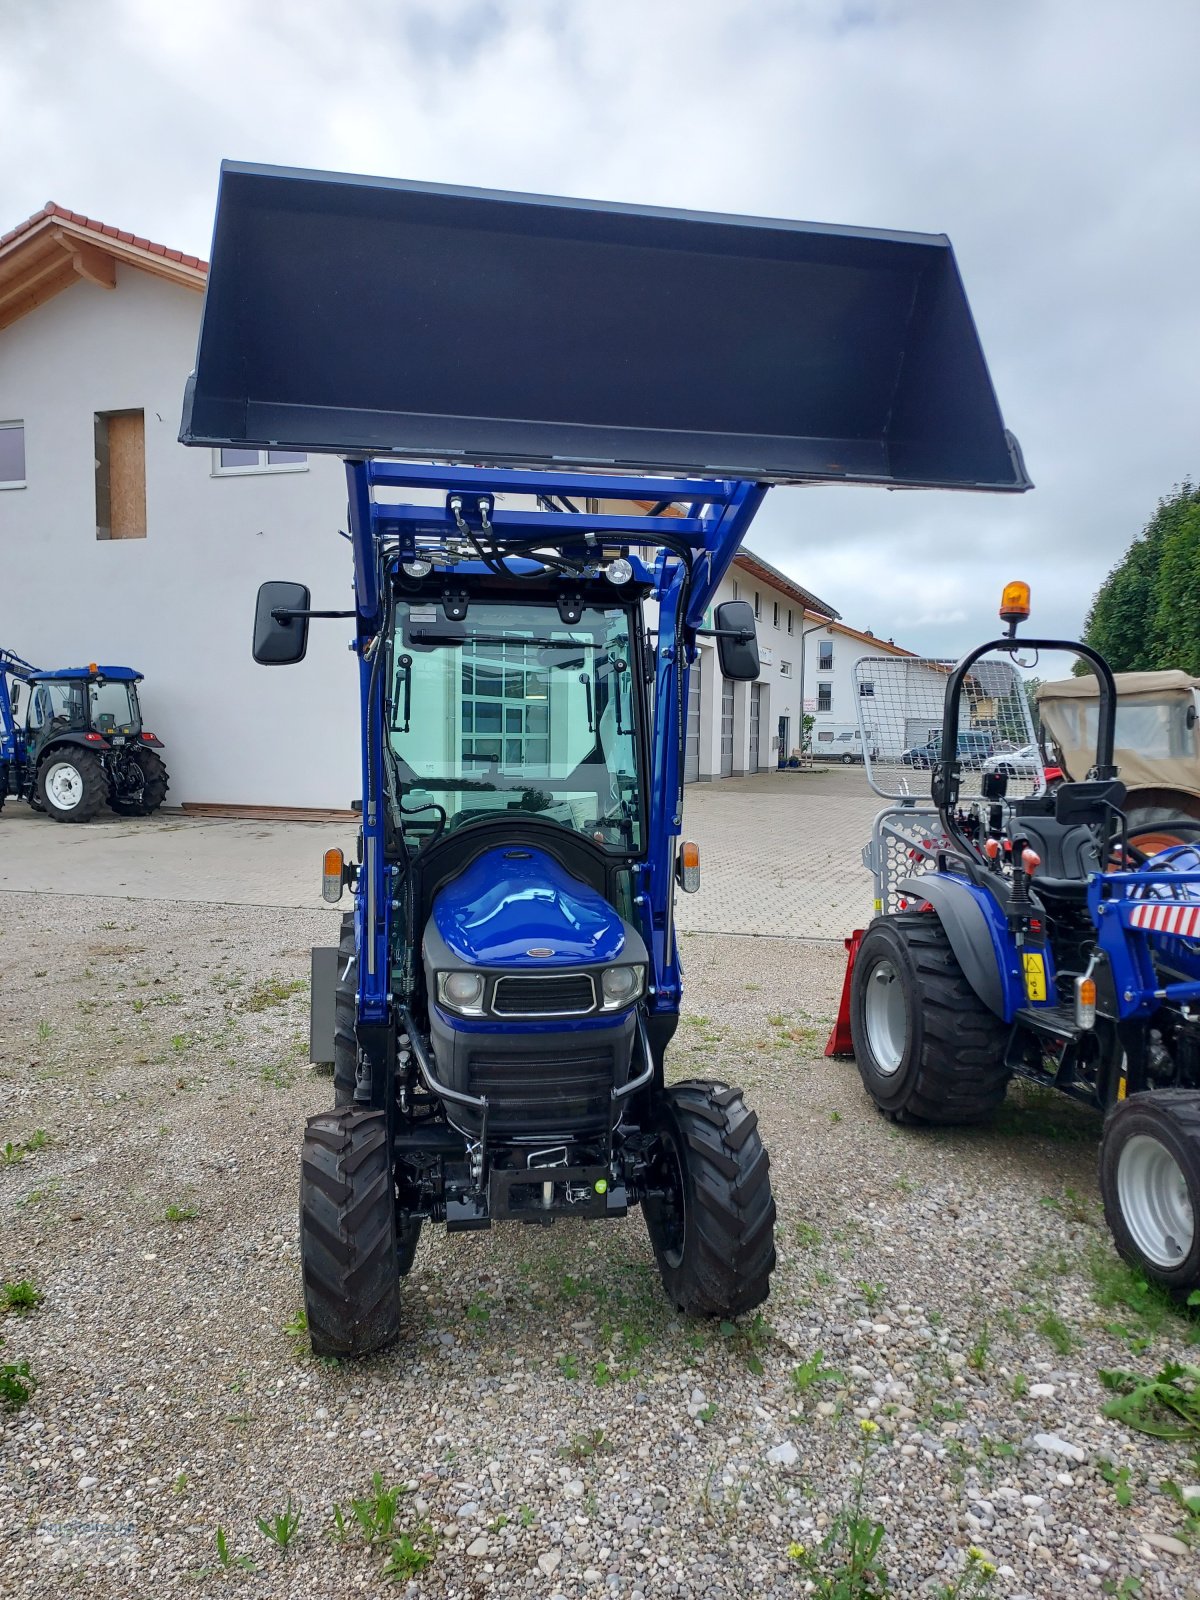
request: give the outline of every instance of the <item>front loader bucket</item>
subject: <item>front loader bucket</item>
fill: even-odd
[[[223,166],[197,363],[185,400],[182,442],[510,465],[561,465],[791,482],[813,480],[1017,491],[1030,487],[1015,441],[1005,431],[951,247],[944,236],[894,233],[475,190],[225,162]]]

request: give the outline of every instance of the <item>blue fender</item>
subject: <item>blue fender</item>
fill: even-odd
[[[897,884],[898,891],[919,902],[928,902],[937,914],[967,980],[976,995],[994,1013],[1008,1023],[1027,1002],[1018,950],[1011,937],[1004,912],[991,893],[959,877],[929,873]],[[1048,998],[1053,998],[1053,982],[1048,983]]]

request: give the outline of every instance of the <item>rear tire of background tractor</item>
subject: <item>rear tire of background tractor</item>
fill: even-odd
[[[741,1090],[718,1083],[689,1080],[669,1086],[658,1100],[654,1125],[659,1149],[651,1170],[658,1194],[642,1202],[647,1227],[667,1295],[684,1313],[731,1318],[762,1303],[769,1295],[769,1279],[776,1262],[773,1233],[776,1210],[769,1181],[769,1158],[757,1130],[757,1115],[746,1106]]]
[[[314,1354],[339,1357],[363,1355],[389,1346],[400,1334],[400,1310],[395,1198],[384,1111],[354,1109],[319,1113],[307,1120],[302,1153],[300,1196],[301,1260],[308,1328]]]
[[[68,747],[52,751],[43,761],[38,771],[37,786],[40,805],[54,820],[64,823],[86,823],[92,819],[106,800],[107,786],[100,759],[90,751]]]
[[[153,749],[143,748],[137,750],[134,756],[143,773],[143,787],[141,802],[123,802],[110,797],[110,806],[116,814],[124,816],[139,816],[148,815],[161,808],[169,786],[169,780],[165,764]]]
[[[1003,1101],[1009,1076],[1004,1060],[1009,1028],[985,1006],[968,984],[939,919],[932,913],[911,913],[876,919],[864,935],[855,961],[850,1007],[853,1047],[864,1087],[879,1109],[892,1120],[952,1124],[971,1123],[987,1116]]]
[[[1136,1094],[1116,1104],[1107,1117],[1100,1146],[1099,1175],[1105,1215],[1117,1249],[1124,1260],[1181,1296],[1200,1285],[1200,1090],[1164,1089]]]
[[[336,1109],[352,1106],[357,1080],[356,999],[357,979],[355,937],[353,912],[343,913],[338,950],[338,962],[334,1009],[334,1101]]]

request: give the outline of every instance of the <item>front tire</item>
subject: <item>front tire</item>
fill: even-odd
[[[1135,1094],[1115,1106],[1106,1120],[1100,1148],[1100,1184],[1106,1218],[1119,1254],[1129,1263],[1180,1295],[1200,1286],[1200,1090],[1165,1089]]]
[[[64,823],[85,823],[92,820],[106,799],[107,786],[100,758],[90,751],[67,746],[54,750],[44,758],[38,773],[37,788],[40,805],[54,820]]]
[[[353,1109],[320,1113],[307,1120],[302,1155],[300,1193],[300,1230],[302,1273],[309,1334],[314,1354],[341,1357],[359,1356],[388,1347],[401,1331],[395,1195],[384,1111]]]
[[[851,1032],[856,1059],[865,1089],[879,1109],[893,1120],[953,1124],[972,1123],[989,1115],[1004,1099],[1009,1073],[1004,1061],[1008,1029],[980,1000],[967,982],[940,921],[934,913],[909,913],[875,920],[864,935],[854,967],[850,1006]]]
[[[776,1213],[769,1180],[769,1158],[757,1129],[757,1115],[746,1106],[741,1090],[718,1083],[689,1080],[668,1087],[658,1099],[655,1117],[658,1149],[652,1162],[653,1193],[642,1203],[646,1223],[666,1293],[679,1310],[695,1315],[731,1318],[754,1308],[767,1298],[776,1257],[772,1235]]]

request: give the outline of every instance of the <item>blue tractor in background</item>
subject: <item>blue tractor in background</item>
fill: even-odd
[[[13,652],[0,648],[0,809],[9,796],[23,800],[61,823],[86,823],[106,804],[121,816],[145,816],[160,808],[170,785],[159,739],[143,727],[136,685],[144,676],[128,667],[97,664],[49,671],[39,670]]]
[[[353,611],[314,611],[307,585],[272,581],[258,592],[253,654],[265,666],[300,662],[313,616],[351,620],[360,681],[362,820],[356,861],[326,853],[323,890],[331,903],[353,891],[339,946],[313,951],[312,1058],[334,1065],[334,1107],[309,1119],[301,1159],[300,1232],[308,1327],[315,1352],[351,1356],[388,1345],[401,1332],[400,1288],[426,1221],[469,1231],[499,1222],[618,1218],[640,1204],[668,1297],[687,1313],[729,1318],[761,1304],[770,1289],[775,1211],[762,1132],[740,1089],[706,1077],[668,1083],[666,1060],[683,988],[673,897],[699,886],[698,850],[681,837],[688,681],[702,636],[714,636],[723,678],[748,681],[759,672],[753,609],[741,600],[713,606],[719,586],[770,484],[821,481],[1016,491],[1029,487],[1015,442],[1004,430],[948,240],[224,164],[196,368],[185,397],[182,442],[324,451],[345,458],[355,582]]]
[[[1106,661],[1082,642],[1017,637],[1017,627],[1029,614],[1028,585],[1008,585],[1000,611],[1009,634],[978,647],[957,664],[904,663],[908,710],[938,672],[945,683],[943,726],[931,774],[933,811],[919,811],[913,798],[879,815],[866,859],[876,872],[876,919],[851,941],[846,990],[852,1047],[865,1088],[880,1110],[897,1122],[952,1124],[980,1120],[998,1107],[1013,1076],[1054,1089],[1106,1113],[1100,1148],[1100,1184],[1107,1221],[1122,1257],[1181,1296],[1200,1286],[1200,822],[1182,812],[1129,824],[1126,788],[1113,761],[1118,691]],[[1078,751],[1091,741],[1092,764],[1084,779],[1049,783],[1039,761],[972,772],[962,753],[965,720],[1032,740],[1026,688],[1011,662],[1027,651],[1071,653],[1093,673],[1091,693],[1069,701],[1060,717]],[[888,663],[871,660],[856,669],[886,696]],[[845,1037],[836,1030],[828,1054],[844,1054]],[[871,779],[882,794],[887,774],[877,767]]]

